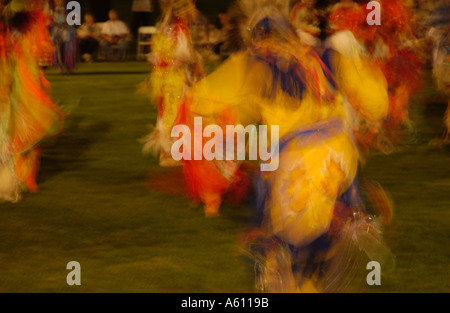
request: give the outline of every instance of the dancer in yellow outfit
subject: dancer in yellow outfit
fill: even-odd
[[[249,236],[249,243],[257,242],[263,251],[257,259],[261,266],[261,278],[262,290],[270,292],[325,291],[333,288],[325,283],[332,280],[332,274],[318,268],[332,258],[332,246],[357,237],[362,228],[373,236],[372,244],[380,244],[376,228],[369,220],[357,195],[357,185],[355,181],[360,157],[354,136],[362,122],[377,126],[387,114],[388,103],[387,84],[381,72],[363,63],[359,54],[336,56],[338,64],[336,76],[341,84],[337,84],[330,72],[310,46],[299,44],[300,40],[288,20],[288,1],[243,1],[237,4],[241,21],[240,36],[246,46],[244,50],[235,54],[212,74],[193,87],[186,100],[185,122],[193,126],[193,117],[202,116],[205,124],[215,124],[223,126],[227,123],[246,125],[255,124],[278,125],[280,138],[279,168],[275,171],[260,176],[258,192],[263,216],[263,223],[256,236]],[[209,161],[185,161],[185,174],[194,194],[205,203],[206,212],[217,210],[221,195],[226,192],[234,180],[221,178],[220,167]],[[320,242],[325,242],[326,249],[313,249]],[[314,266],[305,262],[313,259]],[[334,87],[339,87],[342,91],[336,91]]]
[[[170,156],[171,147],[173,143],[171,132],[176,120],[180,101],[184,94],[185,89],[193,84],[203,75],[198,56],[195,52],[192,42],[189,27],[195,13],[195,6],[192,0],[161,0],[160,5],[163,12],[158,33],[152,39],[152,53],[150,58],[153,68],[149,82],[152,101],[157,104],[158,114],[156,129],[143,140],[145,153],[160,153],[160,166],[167,166],[177,165]]]

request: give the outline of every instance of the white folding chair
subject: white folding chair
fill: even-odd
[[[137,60],[144,60],[147,58],[147,54],[150,52],[151,46],[150,40],[151,36],[157,33],[157,28],[153,26],[146,26],[144,27],[140,27],[138,31],[137,46]]]

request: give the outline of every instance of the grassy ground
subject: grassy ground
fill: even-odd
[[[75,75],[65,77],[49,70],[47,76],[53,84],[54,98],[62,104],[77,104],[68,118],[64,132],[57,138],[48,143],[42,159],[39,183],[41,189],[39,193],[25,196],[19,204],[0,204],[0,292],[254,292],[252,265],[241,256],[237,241],[251,219],[252,213],[249,205],[226,205],[221,219],[206,220],[200,208],[192,207],[181,192],[162,193],[159,188],[176,191],[183,188],[180,172],[159,169],[155,160],[143,157],[138,139],[148,132],[147,126],[155,121],[156,112],[144,96],[136,94],[136,87],[147,75],[148,67],[143,63],[81,65]],[[431,104],[416,106],[414,118],[418,129],[415,142],[389,156],[374,154],[368,161],[363,177],[377,180],[387,188],[394,200],[396,210],[393,222],[385,231],[386,241],[397,257],[397,267],[392,275],[384,276],[380,287],[368,287],[365,282],[368,271],[362,267],[347,291],[382,292],[450,291],[449,267],[450,203],[450,150],[429,147],[428,142],[439,133],[445,104],[431,89],[416,102]],[[82,287],[68,287],[66,283],[66,264],[71,261],[80,261],[82,272]]]

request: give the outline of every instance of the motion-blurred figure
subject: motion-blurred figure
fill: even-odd
[[[362,61],[361,51],[342,59],[347,66],[334,69],[337,75],[343,75],[341,71],[351,71],[351,75],[362,73],[355,85],[345,84],[338,89],[331,73],[311,46],[302,43],[289,20],[289,1],[257,0],[240,0],[232,11],[236,15],[231,17],[235,30],[234,39],[241,44],[242,49],[233,55],[213,73],[195,85],[186,96],[183,124],[190,125],[193,133],[200,131],[194,123],[194,117],[202,117],[205,125],[219,125],[224,129],[229,125],[254,125],[279,126],[279,138],[280,152],[275,154],[280,163],[278,169],[272,172],[259,173],[255,170],[256,190],[262,224],[244,240],[256,263],[258,288],[267,292],[305,292],[342,290],[349,278],[347,270],[355,268],[351,257],[363,250],[372,258],[382,261],[392,260],[390,252],[383,244],[378,224],[370,218],[359,196],[357,178],[360,156],[354,136],[362,122],[372,125],[380,124],[388,113],[388,97],[387,84],[381,71]],[[194,160],[184,161],[185,176],[193,197],[204,203],[206,216],[218,215],[221,202],[225,195],[236,196],[236,191],[243,174],[239,162],[215,160]],[[386,200],[383,205],[389,206],[384,193],[377,189],[377,198]],[[191,152],[197,152],[204,147],[195,146]]]
[[[367,16],[366,3],[361,6],[340,6],[329,15],[330,35],[325,46],[346,55],[353,54],[356,45],[358,50],[362,52],[367,62],[382,70],[388,84],[389,96],[389,108],[387,117],[379,127],[366,127],[366,131],[361,133],[358,138],[363,146],[369,147],[373,142],[377,143],[378,148],[384,152],[389,153],[395,145],[404,139],[403,131],[412,129],[412,124],[409,118],[410,99],[413,93],[417,91],[421,85],[423,62],[420,56],[421,47],[414,31],[415,20],[412,13],[401,0],[384,0],[380,26],[370,26],[367,22]],[[351,83],[357,85],[359,76],[354,76]],[[349,83],[350,76],[342,79]],[[325,59],[330,59],[327,55]]]
[[[48,29],[51,21],[49,17],[43,13],[42,8],[43,1],[37,0],[30,1],[12,0],[5,5],[4,0],[0,0],[0,148],[0,201],[8,201],[15,202],[19,200],[23,191],[38,192],[38,187],[36,181],[39,165],[40,145],[43,140],[61,129],[63,117],[61,112],[53,103],[50,97],[50,84],[44,77],[39,65],[40,59],[54,49]]]
[[[56,48],[55,53],[55,62],[56,66],[59,66],[61,73],[67,72],[70,73],[76,68],[77,46],[76,28],[67,24],[66,0],[55,0],[53,10],[53,20],[51,36]]]
[[[195,6],[192,0],[160,0],[160,6],[163,12],[158,27],[158,34],[152,37],[152,51],[149,60],[153,67],[149,83],[152,101],[158,106],[158,116],[155,130],[143,140],[145,144],[143,149],[145,153],[154,153],[159,155],[161,166],[168,166],[181,165],[175,162],[171,156],[172,145],[174,141],[171,135],[172,129],[175,125],[179,107],[186,88],[200,79],[204,75],[200,59],[194,48],[190,33],[190,27],[196,11]]]

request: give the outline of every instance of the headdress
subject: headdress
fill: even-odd
[[[262,24],[260,24],[261,22],[271,20],[272,27],[277,28],[277,25],[282,27],[286,26],[281,25],[289,22],[288,18],[289,14],[290,2],[289,0],[239,0],[238,5],[243,14],[243,18],[241,22],[240,30],[244,41],[249,41],[253,39],[253,35],[255,35],[255,27]]]
[[[302,97],[303,90],[309,90],[321,99],[333,99],[333,93],[330,82],[331,74],[314,51],[308,46],[302,43],[289,19],[290,0],[239,0],[236,4],[234,15],[230,18],[235,33],[230,35],[236,38],[240,36],[243,46],[247,48],[248,53],[257,59],[265,61],[272,68],[274,81],[279,84],[283,91],[294,97]]]

